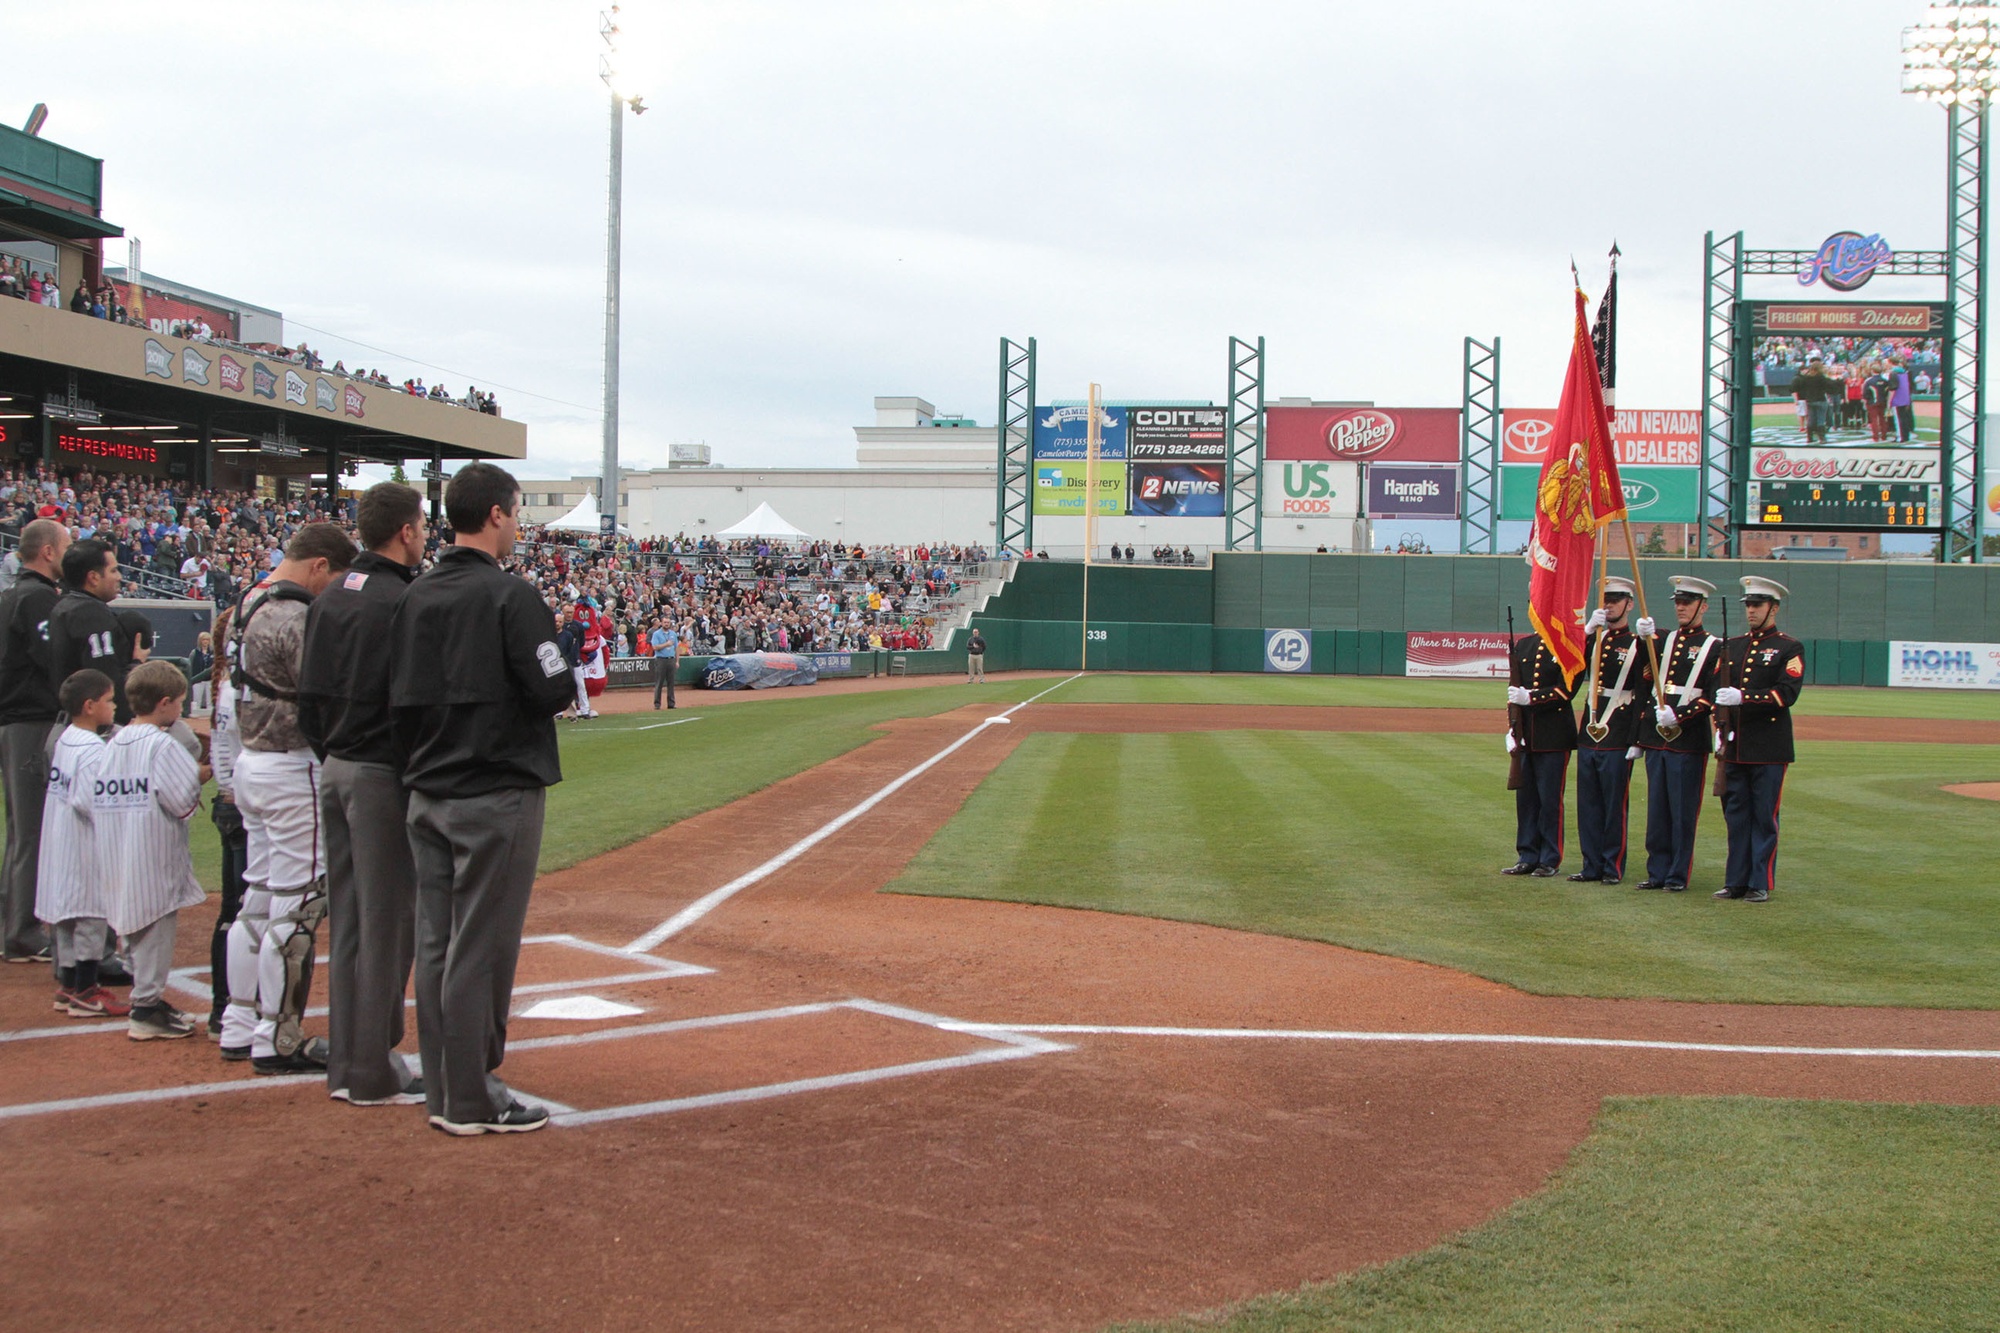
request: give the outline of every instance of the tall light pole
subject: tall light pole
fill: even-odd
[[[600,495],[600,533],[607,538],[616,537],[620,491],[618,434],[622,160],[622,117],[628,108],[636,115],[646,111],[642,97],[621,92],[616,64],[619,7],[613,4],[607,12],[600,12],[600,36],[608,48],[600,57],[600,77],[610,91],[610,132],[604,344],[603,426]]]
[[[1939,547],[1941,561],[1983,560],[1984,370],[1985,185],[1988,108],[2000,83],[2000,6],[1937,0],[1928,7],[1921,23],[1903,30],[1903,91],[1944,105],[1948,116],[1949,165],[1947,294],[1952,303],[1953,357],[1944,382],[1952,428],[1944,445],[1946,509]]]

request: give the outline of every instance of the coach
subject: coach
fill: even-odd
[[[445,505],[455,542],[403,595],[392,616],[390,701],[409,797],[408,831],[418,884],[416,991],[420,1050],[430,1124],[453,1135],[531,1131],[547,1124],[547,1109],[522,1105],[493,1073],[503,1061],[508,1008],[543,826],[546,788],[561,779],[553,717],[572,701],[573,682],[550,611],[531,584],[501,569],[500,559],[512,554],[518,531],[519,486],[511,474],[489,463],[462,467],[446,488]]]
[[[0,867],[0,924],[4,929],[4,956],[10,961],[41,962],[50,942],[33,915],[43,807],[48,778],[47,744],[59,710],[57,687],[50,674],[46,621],[62,593],[57,582],[62,557],[70,542],[69,529],[54,521],[37,519],[22,528],[19,546],[21,572],[15,584],[0,596],[0,775],[4,776],[6,823],[5,858]]]
[[[393,611],[422,561],[427,536],[421,495],[406,485],[387,481],[369,489],[358,503],[357,526],[366,551],[311,604],[306,617],[299,714],[301,731],[324,763],[320,796],[325,846],[330,946],[327,1084],[330,1096],[360,1106],[415,1104],[424,1092],[395,1051],[404,1034],[404,1002],[414,952],[416,897],[415,871],[406,835],[407,799],[390,718],[388,642]]]

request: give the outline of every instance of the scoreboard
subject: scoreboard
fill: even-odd
[[[1752,480],[1747,483],[1744,525],[1828,529],[1939,530],[1940,486],[1934,483],[1851,479],[1815,479],[1811,480]]]

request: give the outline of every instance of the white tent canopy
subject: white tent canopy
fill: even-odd
[[[586,494],[570,512],[544,526],[551,530],[599,534],[601,525],[601,513],[596,496],[594,492]],[[629,535],[629,529],[621,524],[618,529],[622,534]]]
[[[766,503],[760,503],[754,511],[741,521],[714,534],[719,540],[730,540],[757,537],[807,539],[809,535],[789,523]]]

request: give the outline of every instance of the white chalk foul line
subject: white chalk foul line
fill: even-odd
[[[237,1080],[61,1099],[41,1102],[0,1106],[0,1120],[125,1105],[203,1097],[250,1090],[294,1086],[308,1082],[324,1086],[325,1077],[322,1073],[274,1076],[252,1076]]]
[[[997,723],[1010,721],[1011,715],[1082,675],[1078,672],[992,718],[985,719],[956,741],[879,789],[872,795],[756,867],[703,896],[626,946],[628,953],[644,954],[698,921],[739,892],[773,875],[864,815]]]
[[[946,1021],[939,1025],[945,1030],[993,1036],[1005,1032],[1028,1034],[1145,1036],[1202,1039],[1257,1039],[1301,1041],[1546,1046],[1654,1050],[1683,1052],[1821,1057],[1970,1059],[2000,1060],[2000,1050],[1951,1048],[1823,1047],[1581,1037],[1528,1034],[1386,1032],[1064,1024],[999,1024]]]

